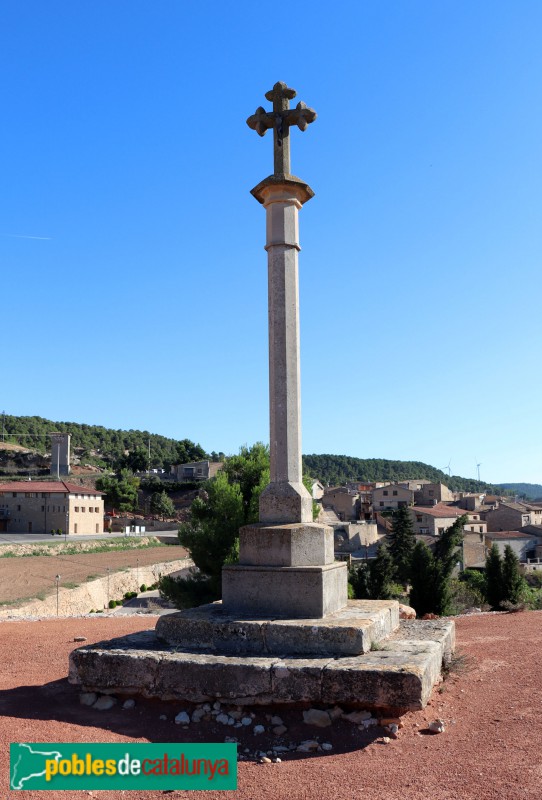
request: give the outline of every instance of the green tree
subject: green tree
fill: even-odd
[[[498,545],[494,542],[486,558],[486,598],[488,602],[494,610],[499,610],[504,599],[503,592],[503,575],[502,571],[503,567]]]
[[[190,508],[190,519],[179,528],[179,540],[190,552],[196,568],[188,578],[180,579],[174,589],[165,581],[160,582],[160,590],[165,596],[185,607],[201,602],[203,598],[215,600],[221,597],[221,578],[222,568],[225,563],[234,563],[238,556],[239,527],[258,521],[258,502],[261,491],[269,481],[269,458],[267,448],[259,442],[251,448],[243,447],[238,455],[227,459],[223,468],[214,479],[206,482]]]
[[[395,570],[391,556],[386,545],[382,542],[378,548],[376,558],[359,562],[352,565],[349,570],[349,583],[352,588],[354,597],[358,599],[390,599],[394,594],[394,576]]]
[[[451,527],[447,528],[436,543],[434,555],[423,542],[418,542],[413,553],[412,562],[410,603],[415,609],[419,617],[427,613],[432,613],[443,615],[451,613],[453,607],[452,600],[452,587],[451,582],[453,570],[457,563],[458,555],[457,550],[462,541],[466,516],[461,516]]]
[[[370,572],[369,585],[372,599],[388,599],[392,597],[395,568],[392,558],[387,546],[383,543],[379,543],[376,558],[370,562]]]
[[[416,543],[415,532],[414,534],[412,519],[409,509],[406,507],[399,507],[393,516],[390,548],[390,553],[395,567],[397,580],[405,587],[409,582],[411,574],[411,565],[413,553]]]
[[[526,585],[524,580],[520,572],[520,567],[519,560],[510,546],[506,544],[502,566],[502,587],[503,603],[508,603],[516,606],[520,601],[521,597]]]
[[[434,582],[433,586],[434,596],[434,614],[445,615],[451,613],[452,607],[452,594],[451,579],[453,571],[458,562],[458,551],[463,539],[463,531],[467,516],[463,515],[457,519],[453,525],[444,531],[436,545],[434,560]]]
[[[370,574],[370,569],[369,562],[366,560],[351,564],[348,575],[348,580],[349,584],[352,588],[354,598],[359,599],[371,599]]]
[[[416,610],[417,616],[422,617],[424,614],[433,612],[434,592],[434,558],[432,553],[423,541],[418,541],[413,552],[411,566],[411,588],[409,600],[411,606]]]
[[[163,519],[167,517],[171,518],[175,516],[175,507],[173,502],[166,492],[162,491],[163,492],[156,492],[151,495],[150,506],[151,513]]]
[[[131,472],[126,470],[121,470],[117,477],[109,476],[104,476],[96,480],[96,488],[101,491],[105,492],[105,503],[108,508],[112,508],[121,512],[135,511],[138,507],[138,497],[139,479],[133,476]]]

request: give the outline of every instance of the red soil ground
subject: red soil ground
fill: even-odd
[[[239,789],[235,792],[183,792],[184,796],[208,799],[269,800],[455,800],[492,800],[541,799],[542,793],[542,671],[541,666],[542,612],[472,616],[457,620],[458,648],[467,658],[466,667],[450,675],[425,710],[405,715],[398,739],[383,745],[344,725],[322,730],[299,725],[295,739],[318,737],[335,745],[330,755],[290,755],[280,764],[239,763]],[[89,618],[0,623],[0,712],[3,716],[0,728],[0,798],[51,798],[51,793],[8,791],[9,742],[13,741],[50,742],[194,741],[222,741],[226,730],[222,725],[192,725],[186,732],[171,719],[182,706],[138,700],[135,710],[123,711],[119,706],[105,713],[79,706],[77,690],[66,682],[68,654],[76,646],[72,638],[82,635],[92,642],[150,627],[156,618]],[[109,800],[163,797],[164,792],[64,792],[61,800],[93,796]],[[446,722],[445,734],[427,734],[427,723],[439,716]],[[293,711],[284,716],[287,725],[302,714]],[[161,713],[168,713],[168,721],[158,720]]]

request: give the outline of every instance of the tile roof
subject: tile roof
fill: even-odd
[[[30,492],[43,493],[66,493],[74,494],[103,495],[104,493],[98,490],[79,484],[61,481],[33,481],[13,481],[8,483],[0,484],[0,492],[11,492],[26,493]]]
[[[524,533],[517,531],[492,531],[485,534],[486,538],[491,539],[532,539],[535,534]]]
[[[457,518],[467,514],[466,510],[460,509],[458,511],[457,507],[447,505],[440,503],[433,506],[414,506],[410,508],[417,513],[423,513],[436,518]]]

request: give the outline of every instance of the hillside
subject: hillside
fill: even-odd
[[[530,500],[542,499],[542,484],[520,483],[502,483],[497,485],[504,490],[510,491],[513,493]]]
[[[425,479],[435,483],[441,482],[454,491],[467,491],[471,492],[486,491],[493,493],[501,493],[496,487],[487,483],[454,475],[450,476],[440,470],[422,462],[379,459],[363,459],[339,455],[324,454],[320,455],[313,454],[302,456],[305,470],[325,484],[334,485],[339,485],[349,481],[389,481],[393,482],[411,479]]]
[[[5,443],[13,445],[18,445],[40,454],[50,453],[50,444],[49,433],[54,432],[71,433],[71,453],[78,456],[82,462],[107,467],[113,465],[123,457],[126,451],[144,453],[144,468],[147,468],[148,454],[150,445],[150,468],[160,467],[174,463],[181,463],[200,458],[206,458],[206,452],[198,445],[187,439],[177,440],[140,430],[116,430],[94,425],[53,421],[37,416],[27,417],[4,415]]]
[[[19,451],[20,467],[33,472],[49,468],[42,456],[50,452],[49,434],[54,431],[71,433],[72,454],[82,463],[108,468],[121,465],[136,469],[147,469],[150,443],[150,468],[168,468],[171,463],[182,463],[209,457],[217,460],[223,457],[223,453],[206,454],[202,447],[188,439],[178,440],[139,430],[117,430],[95,425],[54,421],[36,416],[27,417],[4,415],[5,443],[13,451]],[[367,459],[331,454],[310,454],[303,457],[304,470],[325,484],[336,485],[351,481],[398,481],[418,478],[446,484],[454,491],[488,491],[499,494],[503,492],[525,494],[532,499],[542,495],[542,485],[521,483],[493,485],[459,476],[449,476],[443,471],[422,462],[379,459]],[[126,451],[137,455],[141,464],[137,466],[125,457]],[[0,474],[14,470],[4,470],[0,462]]]

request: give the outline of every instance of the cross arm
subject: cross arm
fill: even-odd
[[[257,108],[256,112],[247,119],[247,125],[258,133],[258,135],[263,137],[268,129],[271,129],[275,127],[275,114],[266,112],[264,108],[260,106]]]

